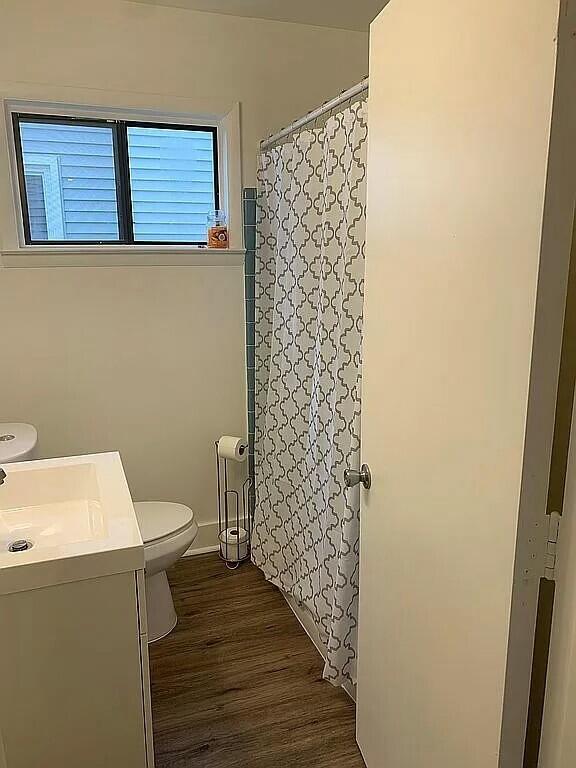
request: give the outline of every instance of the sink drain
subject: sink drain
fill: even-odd
[[[33,547],[33,543],[27,540],[21,539],[23,540],[18,540],[11,542],[8,546],[8,551],[16,553],[28,550]]]

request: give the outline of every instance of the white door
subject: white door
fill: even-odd
[[[520,768],[522,763],[538,583],[544,566],[546,497],[574,196],[573,159],[565,146],[566,124],[560,108],[562,88],[553,106],[560,0],[392,0],[372,25],[369,110],[368,216],[362,437],[362,457],[372,470],[372,488],[362,494],[357,738],[369,768]]]

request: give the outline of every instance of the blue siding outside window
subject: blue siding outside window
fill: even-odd
[[[47,223],[46,240],[119,240],[119,235],[112,128],[103,127],[45,124],[37,122],[21,123],[22,157],[26,176],[39,174],[42,178],[45,209],[45,219]],[[38,202],[32,198],[32,190],[27,185],[27,196],[29,209]],[[33,239],[43,239],[36,230]]]
[[[134,235],[135,241],[201,242],[206,240],[208,214],[216,207],[214,183],[214,159],[213,134],[208,131],[128,126],[128,155],[129,159]]]
[[[26,183],[28,202],[30,226],[33,239],[42,240],[48,240],[48,235],[46,212],[46,207],[43,184],[43,178],[41,174],[32,174],[26,174]]]

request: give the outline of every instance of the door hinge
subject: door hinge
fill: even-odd
[[[556,577],[557,548],[561,518],[561,515],[557,512],[553,512],[549,515],[548,526],[548,530],[544,570],[544,578],[554,581]]]

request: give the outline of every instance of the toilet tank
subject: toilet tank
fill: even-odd
[[[24,461],[32,459],[34,454],[37,443],[37,431],[34,426],[26,423],[0,423],[0,465],[7,463],[19,461]]]

